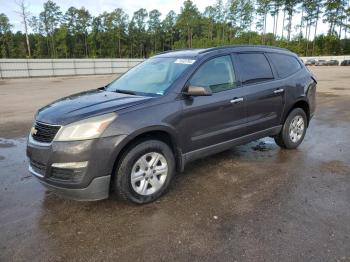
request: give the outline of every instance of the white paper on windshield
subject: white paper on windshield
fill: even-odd
[[[188,59],[176,59],[174,63],[179,64],[189,64],[189,65],[194,63],[195,61],[196,60]]]

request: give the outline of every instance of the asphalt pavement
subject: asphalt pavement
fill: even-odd
[[[27,171],[28,163],[25,155],[26,139],[35,110],[51,101],[64,95],[101,86],[111,80],[113,76],[97,76],[66,78],[0,80],[0,261],[228,261],[350,261],[350,67],[312,68],[319,80],[317,102],[317,112],[308,129],[305,140],[297,150],[282,150],[268,137],[194,162],[188,165],[183,173],[176,176],[168,193],[156,202],[141,206],[131,204],[112,198],[96,202],[77,202],[61,198],[43,188]]]

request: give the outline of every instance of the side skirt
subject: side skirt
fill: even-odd
[[[282,129],[282,124],[271,128],[260,131],[227,141],[212,145],[202,148],[186,153],[182,155],[181,166],[180,168],[182,172],[185,166],[188,162],[214,154],[227,150],[235,146],[244,144],[264,137],[277,135]]]

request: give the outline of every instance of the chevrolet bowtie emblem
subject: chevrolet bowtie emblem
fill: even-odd
[[[32,127],[31,131],[31,135],[36,135],[38,131],[35,127]]]

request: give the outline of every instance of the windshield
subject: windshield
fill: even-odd
[[[170,86],[184,71],[188,67],[196,61],[191,59],[167,58],[151,58],[138,65],[130,70],[119,78],[115,80],[105,88],[107,91],[111,91],[131,94],[144,95],[159,96],[163,95]]]

